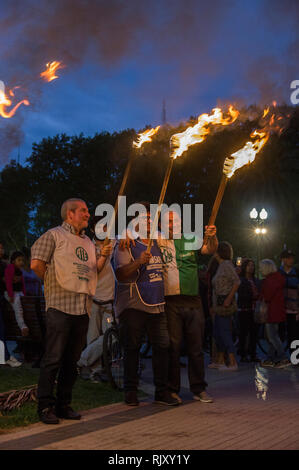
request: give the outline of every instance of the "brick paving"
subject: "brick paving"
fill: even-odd
[[[62,449],[67,450],[132,450],[194,450],[198,449],[217,450],[221,449],[232,450],[270,449],[274,450],[299,449],[299,408],[298,404],[299,384],[299,367],[290,367],[284,370],[264,369],[258,368],[260,379],[258,392],[256,381],[257,372],[253,365],[244,365],[236,372],[223,372],[207,369],[208,392],[216,399],[211,405],[193,401],[187,385],[186,368],[182,368],[182,397],[185,403],[178,407],[167,407],[152,403],[153,389],[151,382],[151,370],[150,361],[148,361],[143,376],[142,389],[149,393],[149,397],[141,402],[140,406],[135,408],[129,407],[122,403],[107,406],[83,412],[81,421],[73,422],[64,420],[58,425],[51,426],[40,423],[9,433],[0,435],[0,450],[31,449],[58,450]],[[267,389],[263,400],[262,393],[266,384]]]

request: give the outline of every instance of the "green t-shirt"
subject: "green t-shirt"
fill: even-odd
[[[198,258],[199,250],[197,249],[191,250],[186,248],[186,243],[191,243],[189,239],[183,237],[180,239],[170,240],[158,239],[158,243],[162,256],[164,264],[164,277],[165,295],[199,295],[198,280]]]

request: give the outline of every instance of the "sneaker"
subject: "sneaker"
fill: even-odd
[[[223,365],[224,364],[216,363],[210,363],[208,366],[208,368],[213,369],[217,369]]]
[[[212,397],[205,391],[203,391],[199,393],[193,395],[193,399],[197,401],[200,401],[204,403],[212,403],[214,401]]]
[[[125,403],[130,406],[137,406],[139,405],[139,401],[137,397],[137,392],[135,391],[129,391],[125,392]]]
[[[177,406],[180,404],[178,400],[172,396],[170,392],[166,391],[161,393],[156,393],[154,402],[158,404],[161,404],[169,406]]]
[[[284,368],[290,366],[291,366],[291,362],[287,359],[280,361],[277,363],[276,363],[274,367],[277,368]]]
[[[181,403],[182,405],[183,401],[180,396],[176,393],[174,392],[169,393],[171,394],[171,397],[177,400],[180,405]]]
[[[261,366],[264,367],[275,367],[275,363],[274,362],[270,360],[266,360],[266,361],[261,362]]]
[[[60,418],[72,420],[79,420],[81,419],[81,415],[72,409],[71,406],[67,405],[60,408],[58,406],[56,409],[56,415]]]
[[[221,366],[218,369],[218,370],[223,371],[236,371],[238,370],[238,366],[237,364],[229,366],[226,366],[225,364]]]
[[[22,365],[22,363],[18,361],[15,357],[11,356],[10,355],[10,359],[6,361],[6,365],[9,365],[11,367],[18,367]]]
[[[41,421],[46,424],[59,424],[59,420],[56,415],[53,407],[49,407],[42,410],[38,412],[40,420]]]

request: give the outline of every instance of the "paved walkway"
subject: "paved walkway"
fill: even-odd
[[[138,408],[128,407],[122,403],[107,406],[84,412],[80,422],[62,421],[60,425],[51,426],[38,423],[8,434],[0,435],[0,450],[29,449],[58,449],[73,450],[77,449],[138,450],[148,449],[161,450],[226,449],[299,449],[299,368],[292,367],[282,370],[267,369],[249,365],[241,366],[238,372],[222,372],[207,369],[208,390],[215,400],[211,405],[193,401],[187,386],[186,368],[182,368],[183,384],[181,395],[185,403],[178,407],[166,407],[162,405],[156,405],[151,402],[152,394],[150,359],[147,363],[143,376],[142,388],[151,395],[148,399],[143,400]]]

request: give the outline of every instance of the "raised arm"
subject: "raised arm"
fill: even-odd
[[[206,238],[206,242],[202,245],[201,250],[201,254],[204,255],[210,255],[215,253],[218,247],[218,240],[216,234],[216,226],[212,225],[214,226],[207,226],[205,227],[205,231],[204,238]]]

